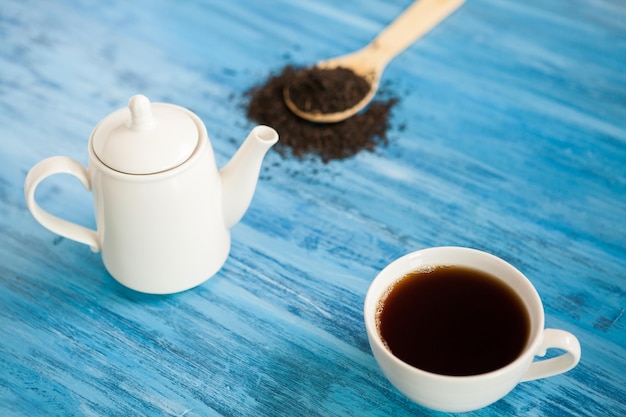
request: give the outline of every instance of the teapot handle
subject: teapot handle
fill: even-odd
[[[44,160],[35,165],[28,173],[25,182],[25,194],[27,206],[34,217],[39,223],[51,231],[61,236],[89,245],[94,252],[100,251],[100,242],[96,231],[60,218],[49,213],[41,208],[35,200],[35,191],[40,182],[49,176],[56,174],[64,173],[72,175],[80,180],[86,190],[91,190],[91,183],[87,169],[82,165],[76,161],[67,157],[60,156],[56,156]]]

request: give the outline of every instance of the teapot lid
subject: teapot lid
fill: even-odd
[[[187,111],[177,106],[164,103],[151,103],[144,95],[136,95],[130,98],[128,107],[114,112],[101,121],[92,134],[92,144],[93,150],[98,159],[110,168],[126,174],[152,174],[165,171],[181,165],[191,156],[197,145],[200,136],[196,124]]]

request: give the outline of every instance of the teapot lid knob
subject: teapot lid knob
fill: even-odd
[[[128,106],[131,113],[132,127],[135,129],[139,130],[152,127],[154,124],[153,116],[149,99],[143,95],[136,95],[130,98]]]

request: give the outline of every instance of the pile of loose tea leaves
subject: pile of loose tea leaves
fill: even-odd
[[[270,76],[264,84],[252,88],[246,95],[248,99],[247,108],[247,115],[250,120],[273,127],[279,133],[280,139],[275,148],[284,157],[292,155],[301,159],[308,156],[318,155],[325,163],[332,160],[348,158],[364,150],[372,151],[379,145],[388,144],[387,131],[389,127],[390,111],[399,99],[394,97],[373,101],[361,112],[341,122],[335,123],[317,123],[308,121],[297,116],[289,110],[283,99],[284,86],[290,85],[299,71],[297,67],[287,66],[280,73]]]

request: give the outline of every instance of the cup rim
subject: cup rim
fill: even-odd
[[[399,366],[412,373],[419,374],[444,381],[468,381],[490,378],[496,378],[527,361],[529,356],[534,357],[542,341],[542,336],[545,323],[545,316],[541,300],[535,288],[527,277],[511,264],[499,257],[484,251],[467,247],[455,246],[440,246],[426,248],[407,253],[386,265],[375,277],[370,284],[364,302],[364,320],[370,343],[375,343],[379,351],[384,352],[387,358],[393,362],[395,366]],[[374,284],[385,276],[394,267],[407,261],[407,259],[426,252],[446,250],[462,252],[466,254],[475,254],[489,259],[507,268],[524,282],[530,295],[538,306],[536,316],[529,310],[531,323],[531,333],[524,349],[515,359],[504,366],[488,372],[471,375],[448,375],[435,373],[421,369],[407,363],[394,355],[384,343],[376,325],[375,314],[376,308],[384,292],[376,289]],[[403,276],[398,276],[396,280],[385,286],[382,290],[386,290]],[[525,306],[530,310],[528,303],[524,301]],[[406,270],[406,274],[416,269]]]

